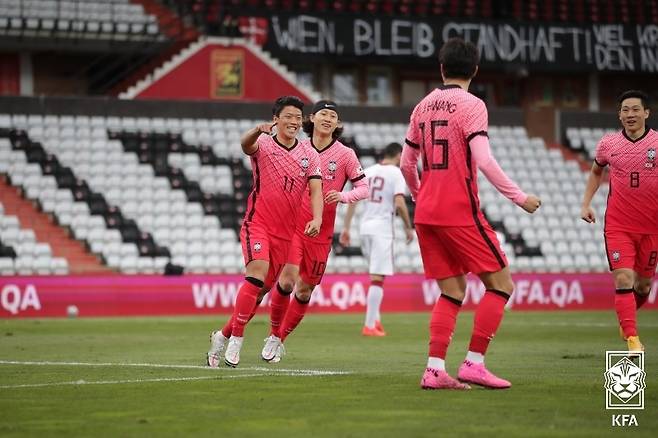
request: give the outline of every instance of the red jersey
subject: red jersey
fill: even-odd
[[[624,130],[604,136],[597,145],[595,161],[600,167],[610,165],[610,184],[605,217],[605,229],[649,234],[658,234],[658,161],[656,155],[658,148],[658,133],[654,130],[647,128],[645,134],[635,140],[631,140],[626,134]]]
[[[317,151],[308,143],[295,140],[294,146],[288,149],[277,141],[275,136],[261,135],[257,141],[258,149],[251,156],[253,176],[253,187],[248,199],[247,209],[245,213],[244,222],[247,226],[252,223],[256,223],[265,228],[267,233],[281,239],[291,240],[294,230],[292,219],[296,216],[302,197],[307,191],[308,180],[314,178],[321,178],[320,163]]]
[[[354,151],[335,139],[329,146],[318,152],[323,181],[323,195],[332,190],[341,192],[348,180],[354,183],[366,177]],[[322,222],[319,235],[315,237],[304,236],[305,239],[318,243],[331,242],[333,237],[336,210],[339,203],[324,204]],[[303,196],[301,211],[297,218],[297,231],[303,233],[306,223],[313,218],[310,200],[310,191]],[[316,150],[311,139],[302,141]]]
[[[488,113],[483,101],[456,85],[444,85],[432,91],[416,106],[412,113],[406,137],[406,145],[420,150],[422,167],[420,186],[416,201],[415,223],[446,226],[472,226],[485,220],[479,208],[479,202],[477,180],[477,169],[471,154],[469,141],[476,136],[481,135],[487,136],[488,122]]]

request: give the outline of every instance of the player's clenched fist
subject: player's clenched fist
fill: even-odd
[[[530,213],[534,213],[541,205],[541,200],[535,195],[529,194],[526,200],[521,206],[526,212]]]
[[[595,223],[596,221],[595,213],[592,207],[590,206],[583,206],[581,209],[581,218],[585,221],[589,223]]]
[[[321,221],[320,221],[313,219],[307,223],[305,227],[304,234],[305,234],[311,237],[314,237],[318,235],[320,230],[321,225]]]

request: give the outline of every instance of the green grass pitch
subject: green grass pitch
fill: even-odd
[[[248,327],[239,368],[212,369],[202,368],[211,328],[224,323],[226,317],[0,320],[0,436],[95,436],[148,436],[281,437],[443,437],[447,436],[546,437],[600,437],[632,432],[636,436],[654,436],[658,427],[658,311],[639,312],[639,326],[647,351],[645,356],[646,386],[644,411],[606,411],[604,383],[605,350],[623,350],[626,346],[618,337],[614,312],[508,312],[486,359],[491,370],[512,381],[513,388],[503,391],[476,389],[464,392],[422,391],[418,384],[426,361],[429,313],[385,314],[383,323],[390,336],[383,338],[360,337],[362,315],[309,315],[287,342],[287,353],[280,364],[267,364],[260,359],[260,350],[267,332],[266,315],[260,313]],[[464,312],[460,316],[447,361],[449,373],[454,374],[465,354],[472,324],[472,313]],[[639,425],[626,428],[612,427],[611,416],[619,413],[635,414]],[[326,370],[341,374],[322,374]]]

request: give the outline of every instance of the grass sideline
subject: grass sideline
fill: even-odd
[[[654,436],[658,426],[658,359],[655,353],[658,342],[658,312],[646,311],[639,314],[640,330],[648,351],[645,356],[646,386],[644,411],[606,411],[604,386],[605,350],[625,350],[625,344],[618,338],[614,312],[508,312],[486,360],[493,372],[511,380],[514,387],[505,391],[475,389],[467,392],[421,391],[418,384],[426,361],[429,314],[384,314],[384,325],[390,335],[384,338],[360,337],[362,315],[309,315],[287,342],[288,353],[279,365],[267,364],[258,357],[267,333],[266,316],[260,313],[247,328],[240,368],[211,370],[202,367],[210,329],[226,320],[222,317],[0,320],[0,435],[4,437],[41,436],[123,436],[322,437],[541,436],[612,436],[624,432],[611,425],[611,414],[635,413],[640,426],[631,428],[635,436]],[[454,375],[465,354],[472,324],[472,312],[461,313],[447,362],[449,372]],[[322,375],[326,370],[345,374]]]

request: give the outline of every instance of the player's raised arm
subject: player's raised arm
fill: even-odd
[[[588,223],[595,223],[596,221],[595,212],[591,206],[591,201],[598,190],[600,186],[603,174],[604,167],[600,166],[596,161],[594,161],[587,180],[581,206],[581,218]]]
[[[541,200],[535,195],[524,193],[503,171],[491,153],[490,145],[487,137],[482,135],[471,138],[470,143],[473,157],[478,167],[499,192],[529,213],[534,213],[541,204]]]
[[[347,210],[345,214],[343,224],[343,228],[340,234],[339,239],[339,243],[344,246],[349,246],[351,238],[350,233],[351,224],[355,211],[356,207],[356,203],[348,204]]]
[[[244,134],[241,140],[241,145],[242,149],[245,154],[250,155],[254,154],[258,149],[257,140],[259,136],[263,133],[270,134],[272,129],[274,125],[272,123],[268,122],[259,125],[251,129]]]

